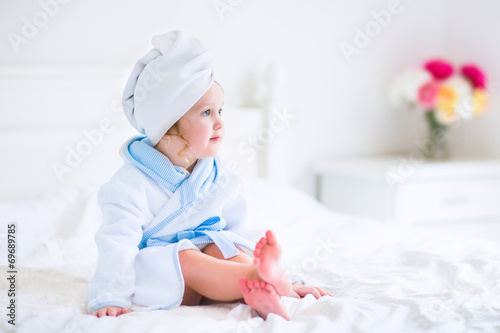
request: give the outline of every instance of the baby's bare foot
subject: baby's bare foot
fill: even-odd
[[[283,268],[281,267],[279,262],[281,254],[281,249],[278,244],[276,237],[272,231],[267,231],[266,236],[261,238],[261,239],[256,245],[254,252],[255,259],[254,260],[254,264],[257,268],[258,273],[261,279],[273,285],[277,293],[281,296],[288,296],[291,292],[291,282],[288,278]]]
[[[245,278],[241,278],[239,281],[239,286],[246,303],[254,309],[265,319],[266,319],[269,313],[274,313],[288,320],[290,319],[284,308],[280,302],[280,298],[272,285],[263,281],[249,281]]]

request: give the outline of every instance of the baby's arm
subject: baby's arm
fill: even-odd
[[[141,225],[149,218],[144,213],[145,200],[135,194],[134,189],[123,179],[129,174],[117,174],[112,180],[103,186],[98,193],[98,201],[102,209],[103,217],[102,224],[95,237],[99,253],[97,266],[95,274],[89,285],[88,298],[88,312],[94,314],[113,315],[125,313],[122,309],[129,309],[134,290],[135,272],[134,268],[135,258],[139,251],[138,246],[142,237],[142,230]]]
[[[113,306],[109,307],[104,307],[92,312],[92,315],[96,316],[99,318],[105,316],[111,316],[115,317],[124,314],[131,312],[131,310],[119,307],[116,307]]]

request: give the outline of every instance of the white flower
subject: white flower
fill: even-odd
[[[391,105],[396,108],[412,106],[417,106],[418,92],[420,87],[433,79],[432,75],[424,69],[410,69],[394,79],[389,88],[389,100]]]

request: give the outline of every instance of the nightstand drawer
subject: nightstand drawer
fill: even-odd
[[[413,223],[429,223],[435,221],[467,220],[476,219],[487,217],[500,216],[500,178],[493,178],[491,179],[478,179],[429,182],[407,183],[398,187],[395,199],[395,219],[400,220],[409,221]]]

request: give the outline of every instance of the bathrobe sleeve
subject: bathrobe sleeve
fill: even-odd
[[[238,177],[234,176],[231,178],[232,190],[230,196],[231,198],[224,206],[221,213],[223,218],[226,220],[226,228],[224,229],[242,236],[247,236],[248,231],[247,229],[249,216],[248,197],[248,190],[243,181]]]
[[[134,291],[135,275],[134,267],[135,259],[139,251],[138,246],[142,237],[142,226],[153,218],[148,209],[148,196],[144,184],[149,183],[140,172],[138,173],[125,165],[110,181],[101,187],[98,194],[98,201],[101,207],[103,220],[101,226],[95,236],[98,250],[98,259],[96,272],[89,286],[88,295],[88,311],[92,312],[102,307],[115,306],[126,308],[131,307],[131,297]]]

